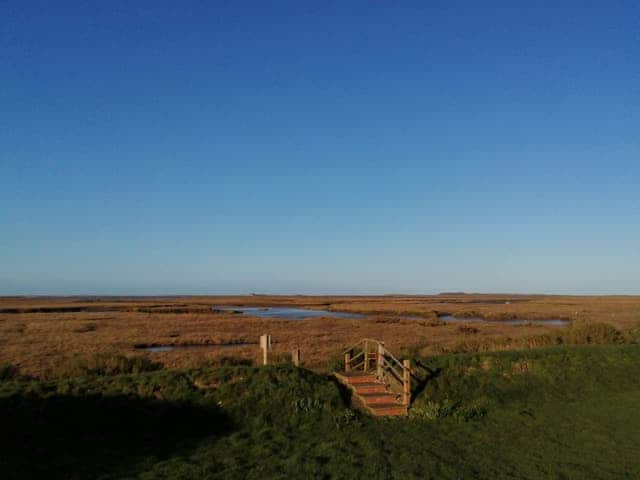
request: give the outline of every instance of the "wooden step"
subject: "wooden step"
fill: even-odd
[[[360,395],[367,394],[380,394],[387,393],[386,387],[382,384],[377,382],[373,382],[369,383],[361,383],[352,385],[353,388],[356,394]]]
[[[401,416],[407,414],[407,407],[403,405],[396,403],[389,403],[387,404],[383,404],[367,405],[366,407],[373,415],[378,416]]]
[[[402,405],[397,401],[397,395],[390,393],[371,393],[369,394],[359,394],[360,397],[365,405],[386,404],[394,403],[398,405]]]
[[[407,414],[407,407],[398,401],[398,395],[389,391],[387,386],[381,382],[373,375],[367,372],[335,372],[334,374],[337,379],[351,389],[358,404],[367,412],[377,417],[394,416],[401,416]]]
[[[362,384],[367,383],[374,383],[378,381],[374,375],[367,374],[363,374],[365,375],[352,376],[346,377],[347,381],[347,383],[354,385]]]
[[[377,381],[375,375],[370,373],[360,372],[337,372],[333,374],[342,382],[346,384],[365,383],[369,383]]]

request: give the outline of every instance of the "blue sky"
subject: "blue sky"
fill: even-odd
[[[337,2],[21,2],[1,2],[0,47],[0,294],[313,293],[432,293],[440,291],[575,293],[640,293],[640,7],[637,2]]]

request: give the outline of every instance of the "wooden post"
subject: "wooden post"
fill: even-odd
[[[411,387],[410,364],[410,360],[406,359],[403,362],[403,404],[409,407],[411,396]]]
[[[268,352],[271,348],[271,336],[267,334],[263,334],[260,338],[260,348],[262,349],[263,353],[263,365],[268,365]]]
[[[378,344],[377,355],[377,378],[381,381],[383,377],[383,364],[384,346],[380,343]]]
[[[368,343],[365,339],[363,346],[364,350],[364,372],[366,372],[368,371],[369,363],[369,356],[368,347]]]
[[[300,349],[294,349],[292,352],[292,361],[295,366],[298,367],[300,366]]]
[[[351,368],[351,354],[352,353],[348,352],[344,354],[345,372],[350,372]]]

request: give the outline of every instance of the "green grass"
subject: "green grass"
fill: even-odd
[[[127,356],[119,354],[103,353],[83,355],[71,357],[61,362],[47,372],[47,376],[55,378],[64,378],[86,376],[94,376],[115,375],[147,372],[161,369],[163,365],[152,361],[145,357],[139,356]]]
[[[112,478],[169,479],[360,478],[382,479],[431,478],[472,479],[515,478],[614,479],[640,477],[640,348],[636,345],[563,347],[524,351],[439,356],[428,359],[414,359],[417,369],[412,413],[408,418],[375,420],[349,408],[348,393],[330,378],[290,366],[270,367],[227,366],[187,371],[160,371],[108,376],[94,375],[45,381],[24,378],[13,372],[0,380],[0,424],[4,430],[0,440],[0,478]]]

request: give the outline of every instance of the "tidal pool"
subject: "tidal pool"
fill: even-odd
[[[240,314],[256,316],[263,318],[267,318],[291,320],[300,320],[310,318],[326,317],[350,319],[361,319],[366,317],[366,315],[357,313],[328,311],[330,310],[309,309],[290,307],[253,307],[231,306],[221,306],[219,307],[213,307],[213,310],[235,312]],[[438,317],[441,321],[448,323],[499,323],[509,325],[541,325],[564,326],[570,323],[568,320],[558,319],[538,319],[534,320],[526,319],[492,320],[488,320],[481,317],[458,317],[449,314],[445,314]],[[423,317],[413,315],[411,316],[404,316],[401,318],[412,320],[424,320]]]
[[[230,349],[253,346],[257,346],[257,343],[237,343],[233,344],[200,344],[168,345],[141,345],[135,346],[135,349],[158,353],[161,352],[168,352],[176,350],[196,350],[200,349],[217,350],[221,350]]]
[[[326,310],[315,310],[291,307],[228,307],[213,307],[214,310],[237,312],[247,315],[257,316],[263,318],[271,318],[291,320],[300,320],[310,318],[326,317],[350,319],[360,319],[366,316],[362,314],[330,311]]]

